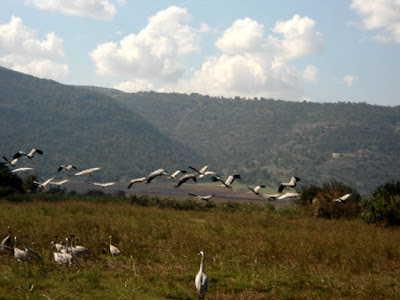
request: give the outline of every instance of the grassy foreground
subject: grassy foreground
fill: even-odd
[[[278,210],[266,206],[258,209],[244,205],[241,210],[216,209],[205,211],[182,211],[133,205],[126,203],[100,203],[70,200],[58,202],[35,201],[15,203],[0,201],[0,238],[7,236],[7,226],[12,225],[19,240],[18,247],[22,247],[23,237],[27,233],[30,237],[30,247],[41,253],[41,260],[35,259],[31,264],[19,263],[11,256],[0,256],[0,299],[197,299],[194,278],[199,269],[200,257],[196,254],[202,249],[205,253],[205,271],[210,279],[208,299],[355,299],[400,298],[400,231],[396,228],[382,228],[366,224],[360,220],[343,221],[318,219],[302,214],[296,208],[282,208]],[[79,259],[71,268],[54,264],[52,258],[51,241],[55,233],[64,238],[73,233],[80,238],[79,244],[86,246],[93,252],[88,260]],[[113,235],[113,243],[120,248],[122,255],[113,260],[103,249],[107,249],[108,236]]]

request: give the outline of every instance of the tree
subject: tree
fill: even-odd
[[[9,168],[3,165],[0,165],[0,197],[4,197],[10,194],[18,192],[20,193],[24,193],[24,190],[22,185],[23,183],[20,177],[12,173],[9,169]]]

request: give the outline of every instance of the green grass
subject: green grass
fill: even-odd
[[[205,253],[205,270],[210,279],[208,299],[372,299],[379,298],[400,299],[400,231],[396,228],[382,228],[366,224],[360,220],[325,220],[312,218],[295,207],[276,208],[269,206],[228,203],[222,203],[208,209],[205,204],[182,210],[176,207],[162,208],[121,202],[100,202],[71,199],[59,201],[0,202],[0,237],[7,235],[7,226],[12,225],[21,245],[25,234],[31,235],[29,245],[40,253],[42,260],[33,260],[31,264],[19,263],[11,256],[0,256],[0,299],[141,299],[196,299],[194,278],[199,269],[200,257],[196,254],[202,249]],[[71,268],[57,265],[52,260],[50,242],[55,234],[65,237],[73,233],[79,238],[81,243],[93,252],[87,260],[79,259]],[[113,260],[103,249],[107,249],[108,235],[113,235],[113,243],[120,248],[122,255]]]

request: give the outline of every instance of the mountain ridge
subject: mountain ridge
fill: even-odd
[[[249,184],[264,184],[275,186],[295,175],[302,179],[301,184],[319,184],[330,181],[340,181],[351,185],[365,193],[370,192],[378,185],[397,178],[400,171],[400,165],[396,159],[400,150],[400,107],[389,107],[357,103],[325,103],[299,102],[269,99],[247,100],[240,98],[211,97],[206,95],[150,92],[126,93],[113,89],[89,86],[71,86],[0,68],[0,80],[1,100],[0,107],[2,132],[0,137],[3,142],[0,149],[5,156],[10,156],[16,151],[35,146],[51,152],[51,158],[44,155],[41,165],[79,162],[82,167],[94,167],[100,160],[104,165],[104,171],[95,176],[103,180],[127,180],[134,176],[143,176],[160,167],[171,170],[186,168],[189,164],[200,167],[207,164],[222,177],[237,173],[242,175],[242,182]],[[50,175],[51,170],[47,168],[45,173]]]

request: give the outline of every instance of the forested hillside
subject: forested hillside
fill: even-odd
[[[225,173],[239,172],[247,183],[266,183],[272,185],[290,178],[293,174],[299,176],[304,184],[340,181],[348,183],[365,192],[386,181],[397,180],[400,173],[399,155],[400,151],[400,116],[399,107],[385,107],[362,104],[343,103],[325,104],[317,103],[280,101],[269,99],[254,100],[214,98],[195,94],[190,95],[147,93],[114,94],[115,99],[151,122],[165,134],[178,142],[186,144],[217,164],[212,167]]]
[[[103,94],[76,87],[64,85],[48,80],[40,79],[12,71],[4,68],[0,68],[0,141],[0,154],[9,158],[18,150],[29,151],[34,147],[44,151],[44,155],[34,159],[36,163],[25,160],[18,165],[34,166],[41,177],[55,175],[59,164],[74,164],[79,170],[94,167],[104,167],[95,176],[96,180],[125,181],[137,176],[143,176],[156,169],[161,168],[172,169],[177,166],[184,167],[181,162],[186,160],[195,163],[202,161],[197,154],[188,147],[170,139],[160,132],[151,124],[135,113],[128,110]]]
[[[194,94],[167,94],[150,92],[129,94],[112,89],[78,86],[69,86],[0,68],[0,140],[0,154],[10,158],[18,150],[29,151],[33,146],[41,149],[46,153],[35,161],[42,176],[52,176],[58,165],[72,163],[80,169],[100,166],[104,169],[96,174],[98,180],[111,181],[126,181],[136,176],[145,176],[154,169],[163,168],[172,171],[192,165],[199,167],[209,163],[210,169],[224,175],[239,173],[244,183],[275,186],[295,175],[301,178],[301,184],[321,183],[329,181],[341,181],[351,185],[366,194],[385,182],[399,180],[400,168],[400,114],[399,107],[386,107],[363,104],[291,102],[271,99],[259,99],[253,100],[216,98]]]

